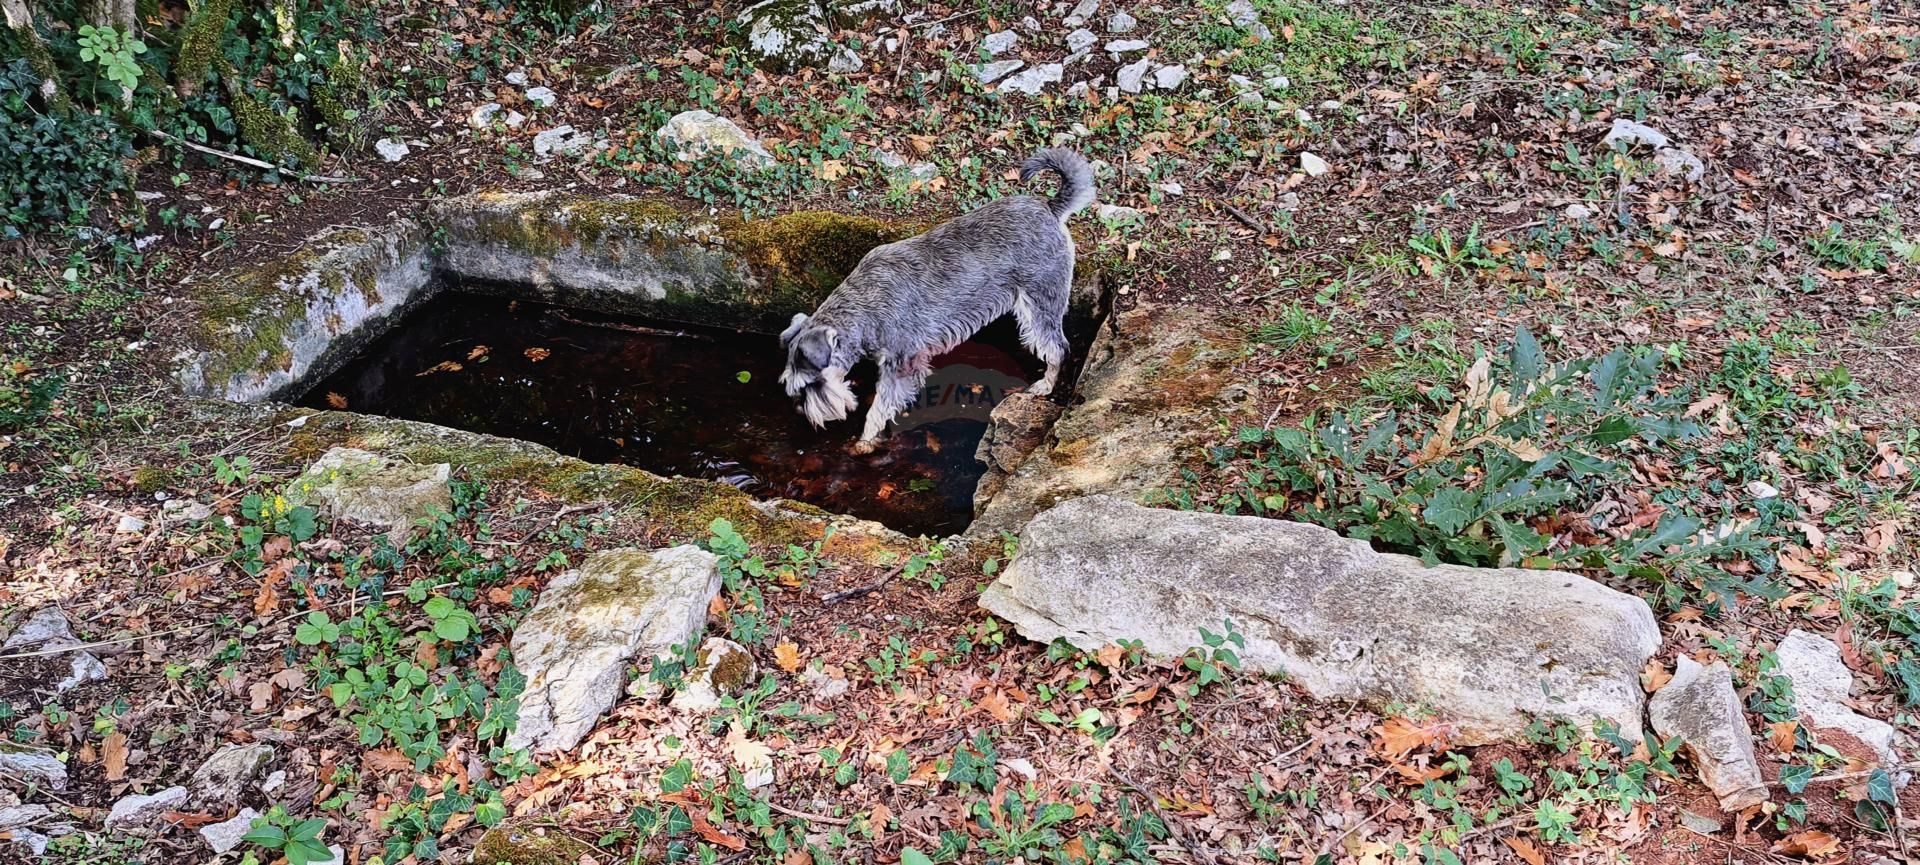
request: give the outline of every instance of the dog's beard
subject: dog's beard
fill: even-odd
[[[837,370],[828,369],[822,375],[801,387],[798,394],[800,411],[812,425],[819,429],[829,422],[844,419],[857,408],[858,400],[851,388]],[[790,381],[789,390],[794,389]]]

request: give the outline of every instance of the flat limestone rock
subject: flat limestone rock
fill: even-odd
[[[1897,766],[1901,761],[1893,748],[1893,727],[1885,722],[1859,714],[1846,703],[1853,686],[1852,673],[1846,665],[1838,646],[1829,639],[1795,628],[1775,648],[1780,673],[1792,681],[1796,707],[1815,736],[1838,733],[1856,739],[1871,748],[1885,766]]]
[[[389,526],[396,540],[405,536],[417,520],[452,510],[453,504],[449,483],[450,467],[447,463],[419,465],[391,459],[358,448],[334,447],[321,456],[289,487],[289,499],[318,502],[332,517]]]
[[[34,611],[4,643],[0,643],[0,650],[43,651],[76,647],[84,644],[72,633],[69,618],[56,606],[48,604]],[[91,653],[78,649],[44,656],[46,666],[51,670],[45,684],[62,693],[86,683],[106,678],[107,672],[101,661]]]
[[[506,745],[542,752],[569,750],[579,743],[623,692],[626,665],[630,659],[655,657],[689,641],[704,629],[708,605],[721,586],[717,556],[689,544],[658,551],[626,549],[597,552],[576,568],[554,579],[512,637],[511,648],[515,663],[527,679],[516,726]]]
[[[53,790],[65,790],[68,782],[68,770],[55,753],[48,750],[0,740],[0,773],[25,782],[44,785]]]
[[[204,805],[227,807],[235,805],[246,789],[261,776],[265,768],[275,757],[274,747],[263,743],[225,745],[215,751],[193,774],[189,784],[194,801]]]
[[[1410,556],[1375,553],[1367,544],[1319,527],[1285,521],[1146,508],[1106,496],[1090,496],[1061,503],[1027,523],[1016,558],[984,594],[980,603],[1035,641],[1062,638],[1088,652],[1123,639],[1138,639],[1155,655],[1176,656],[1199,644],[1201,627],[1217,633],[1229,622],[1245,639],[1242,667],[1253,672],[1285,675],[1317,698],[1421,706],[1454,723],[1454,741],[1471,745],[1517,735],[1536,717],[1612,722],[1627,739],[1639,739],[1645,702],[1638,675],[1659,644],[1658,628],[1645,602],[1575,575],[1548,571],[1424,565]]]
[[[115,802],[104,822],[105,828],[110,831],[140,828],[158,823],[164,812],[178,810],[187,801],[188,791],[184,786],[174,786],[149,795],[128,795]]]
[[[1728,666],[1720,661],[1705,667],[1684,655],[1678,657],[1673,678],[1650,699],[1649,720],[1655,732],[1664,739],[1678,736],[1705,784],[1716,794],[1722,810],[1732,814],[1766,801],[1770,797],[1755,756],[1751,733]]]

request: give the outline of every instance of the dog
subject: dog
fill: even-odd
[[[1019,195],[994,201],[920,235],[872,249],[812,314],[797,313],[779,338],[788,358],[780,380],[799,411],[816,427],[848,417],[859,401],[844,376],[861,358],[873,357],[880,374],[861,436],[851,449],[858,454],[872,454],[889,422],[910,402],[929,374],[932,360],[974,335],[987,324],[1010,311],[1016,317],[1023,345],[1046,363],[1045,375],[1028,390],[1038,396],[1052,393],[1069,352],[1063,326],[1073,279],[1075,248],[1065,222],[1095,199],[1092,171],[1084,157],[1064,148],[1041,149],[1021,165],[1022,182],[1046,170],[1061,176],[1061,185],[1051,200]]]

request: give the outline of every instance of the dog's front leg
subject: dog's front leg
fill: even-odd
[[[911,400],[913,391],[917,386],[913,376],[891,364],[881,363],[879,371],[879,378],[861,437],[851,448],[853,453],[861,455],[872,454],[877,448],[881,435],[892,420]]]

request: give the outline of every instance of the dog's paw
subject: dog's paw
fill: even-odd
[[[851,454],[864,456],[872,454],[878,449],[878,445],[877,441],[869,440],[858,440],[848,447]]]
[[[1033,396],[1042,397],[1049,396],[1054,388],[1054,383],[1050,382],[1042,381],[1033,385],[1027,389],[1027,393]]]

